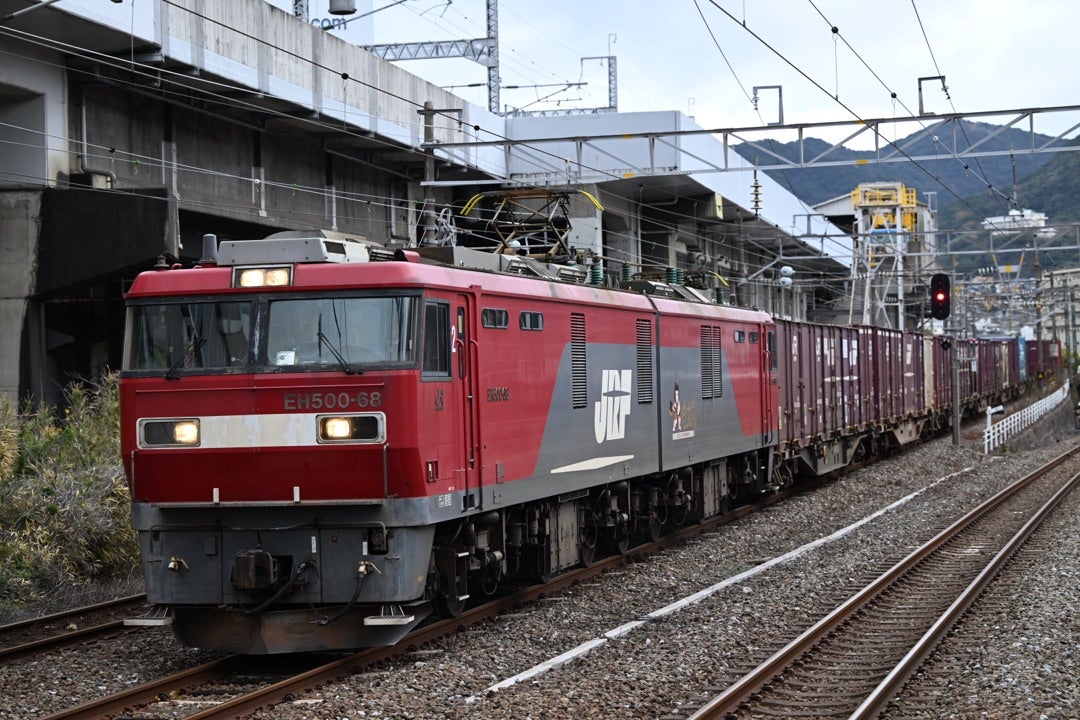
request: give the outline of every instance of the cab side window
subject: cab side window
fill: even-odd
[[[424,331],[423,374],[427,376],[450,376],[451,335],[450,309],[449,303],[430,301],[425,304]]]

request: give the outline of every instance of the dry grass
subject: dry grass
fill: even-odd
[[[43,612],[97,598],[104,588],[131,588],[141,584],[136,537],[129,524],[129,497],[119,458],[119,417],[117,376],[108,375],[95,384],[73,384],[67,393],[67,409],[60,413],[51,407],[17,408],[0,397],[0,619],[9,620],[32,611]]]

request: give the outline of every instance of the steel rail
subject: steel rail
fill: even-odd
[[[0,661],[5,661],[53,648],[67,645],[90,638],[106,636],[124,631],[123,620],[116,620],[80,629],[70,630],[18,644],[0,648]],[[31,631],[34,627],[54,623],[61,623],[74,618],[115,609],[145,601],[145,595],[133,595],[61,612],[0,626],[0,636]]]
[[[679,543],[690,537],[710,530],[722,523],[780,501],[780,495],[763,498],[761,503],[743,506],[727,514],[699,523],[690,524],[655,541],[636,547],[621,555],[612,555],[601,558],[586,567],[572,570],[542,584],[530,586],[505,597],[467,610],[457,617],[437,621],[411,632],[395,646],[368,649],[331,662],[187,716],[184,720],[205,720],[240,717],[255,710],[282,702],[313,687],[330,682],[403,653],[408,647],[422,645],[495,617],[502,612],[562,590],[624,563],[630,558],[654,552]]]
[[[991,562],[971,583],[879,685],[873,690],[851,716],[851,720],[863,720],[877,717],[918,668],[992,581],[997,577],[1028,539],[1051,515],[1064,499],[1080,485],[1080,472],[1066,483],[1041,507],[997,554]]]
[[[502,598],[468,609],[456,617],[436,621],[414,630],[394,646],[369,648],[318,666],[186,716],[184,720],[208,720],[212,718],[239,717],[260,708],[287,701],[290,697],[403,653],[411,646],[421,645],[495,617],[501,612],[558,592],[635,558],[678,545],[687,539],[712,530],[722,524],[782,501],[787,497],[817,485],[805,484],[796,488],[761,498],[759,502],[741,506],[727,513],[697,522],[691,522],[657,540],[631,548],[625,553],[602,557],[585,567],[572,570],[543,583],[523,588]],[[224,658],[196,666],[185,671],[50,715],[44,720],[88,720],[117,713],[197,685],[223,679],[244,656],[231,655]]]
[[[114,608],[129,604],[133,604],[146,598],[145,594],[136,594],[76,608],[57,612],[3,625],[0,625],[0,635],[29,628],[41,623],[61,621],[72,617]]]
[[[184,720],[207,720],[211,718],[238,717],[262,707],[287,701],[289,697],[403,653],[410,646],[423,645],[441,637],[495,617],[501,612],[558,592],[636,558],[678,545],[688,539],[713,530],[722,525],[783,501],[790,497],[822,486],[830,480],[827,476],[808,481],[704,520],[689,522],[658,539],[629,549],[626,553],[604,556],[584,567],[574,569],[540,584],[521,589],[503,598],[468,609],[456,617],[437,621],[413,630],[395,646],[369,648],[311,669],[186,716]],[[45,720],[86,720],[120,712],[133,706],[155,701],[158,697],[223,678],[242,656],[232,655],[218,660],[50,715]],[[848,468],[863,466],[857,462]]]
[[[954,537],[974,521],[1051,470],[1080,454],[1080,445],[1069,450],[1005,488],[969,512],[922,546],[911,553],[773,655],[690,715],[688,720],[714,720],[731,714],[750,696],[758,692],[780,675],[797,659],[805,654],[826,636],[852,617],[911,569]]]
[[[184,671],[137,686],[48,716],[46,720],[98,720],[103,717],[117,714],[133,706],[152,702],[160,695],[168,695],[172,692],[202,682],[207,682],[224,677],[232,663],[236,662],[238,656],[230,656],[190,668]]]

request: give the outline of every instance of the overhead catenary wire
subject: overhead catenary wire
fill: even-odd
[[[915,0],[911,0],[912,8],[929,53],[933,65],[938,76],[944,78],[945,76],[938,64],[937,59]],[[947,87],[943,87],[947,100],[955,113],[956,110],[955,105]],[[982,167],[980,159],[976,157],[975,162],[978,167],[982,177],[985,178],[988,174]],[[961,123],[960,128],[966,142],[970,147],[971,143],[967,135],[967,130]],[[999,191],[998,195],[1002,195]]]
[[[226,105],[233,107],[240,105],[240,100],[237,98],[229,98],[222,96],[221,102]],[[353,82],[359,82],[359,80],[352,78],[342,78],[342,83]],[[162,71],[159,69],[153,69],[152,73],[148,67],[147,72],[147,77],[154,73],[159,73]],[[124,63],[125,68],[134,70],[135,66],[134,62],[130,64]],[[260,112],[265,112],[266,110],[261,108],[257,108],[252,106],[247,106],[249,109],[256,110]],[[322,192],[322,188],[312,188],[311,191],[314,192]],[[679,198],[679,196],[675,193],[670,193],[673,198]],[[613,177],[612,175],[611,179],[617,179],[625,181],[621,178]],[[323,123],[327,126],[332,126],[334,125],[327,123]],[[311,121],[317,125],[318,127],[318,121]],[[377,86],[375,90],[382,92]],[[329,71],[333,71],[328,68],[324,68]],[[588,168],[593,170],[594,172],[596,168]],[[368,88],[373,86],[368,84]],[[338,126],[338,130],[340,130],[340,126]],[[189,9],[184,8],[185,11]],[[306,58],[299,58],[302,59],[308,59]],[[399,99],[405,99],[404,97]],[[296,118],[290,118],[294,120]],[[581,167],[585,167],[583,164]],[[230,87],[232,86],[224,85]],[[368,140],[371,138],[367,138]]]
[[[842,42],[854,56],[889,94],[891,99],[902,107],[913,118],[916,114],[903,102],[898,93],[891,89],[881,77],[849,42],[836,25],[832,23],[818,7],[814,0],[807,0],[822,19],[829,26],[834,38]],[[976,157],[976,163],[979,167],[980,172],[976,173],[969,165],[962,160],[950,149],[938,140],[935,135],[934,139],[940,147],[961,164],[962,168],[976,178],[989,190],[1005,197],[987,178]],[[939,76],[944,77],[938,65],[914,0],[911,0],[916,19],[923,37],[926,43],[936,70]],[[973,210],[964,198],[947,186],[941,184],[966,205]],[[955,111],[951,97],[946,86],[945,91],[946,97]],[[970,145],[965,129],[961,122],[960,127],[966,141]],[[920,123],[924,130],[928,130],[924,123]],[[940,183],[940,179],[935,178]]]
[[[700,5],[699,0],[693,0],[695,8],[709,36],[739,88],[751,106],[758,119],[760,125],[764,126],[765,122],[758,106],[756,96],[751,96],[719,42]],[[794,191],[794,186],[785,170],[778,173],[780,177],[779,183],[809,212],[811,208]],[[769,138],[769,145],[775,149],[775,142]],[[745,7],[744,9],[744,23],[745,21]]]
[[[58,43],[20,31],[18,34],[28,41],[37,43],[45,47],[53,48],[62,47],[66,52],[113,67],[117,69],[127,71],[144,78],[154,80],[175,78],[179,87],[184,88],[184,75],[180,73],[173,73],[166,69],[153,67],[138,62],[133,58],[127,61],[119,60],[113,57],[68,44]],[[276,114],[253,104],[246,103],[241,99],[225,94],[236,88],[226,83],[212,83],[219,89],[217,93],[210,92],[206,95],[214,102],[218,103],[223,107],[237,108],[272,115]],[[579,163],[575,163],[578,167],[608,176],[613,180],[637,185],[623,178]],[[311,119],[303,120],[315,127],[327,128],[341,131],[340,127],[332,123]],[[387,92],[355,78],[342,78],[349,81],[357,82],[379,92]],[[540,149],[535,149],[537,153],[557,159],[561,162],[567,162],[564,158],[559,157]],[[419,107],[419,105],[411,100],[387,93],[392,96]],[[668,191],[660,191],[675,199],[681,198],[678,194]],[[295,122],[296,118],[279,111],[278,116],[286,117]],[[295,56],[295,54],[272,45],[272,48]],[[248,34],[243,35],[259,42],[263,41]],[[333,72],[331,68],[311,63],[328,71]],[[508,143],[509,139],[493,133],[497,137]],[[360,135],[346,130],[342,131],[347,135]],[[115,157],[116,151],[114,147],[110,151],[110,156]],[[210,21],[205,15],[195,14]],[[321,188],[312,190],[312,192],[321,192]],[[397,147],[389,143],[384,143],[390,147]],[[308,62],[312,62],[304,58],[297,58]],[[178,94],[183,94],[184,90],[180,90]],[[210,80],[202,79],[207,84]],[[168,89],[161,92],[169,93]],[[176,6],[186,11],[182,6]],[[230,118],[222,118],[228,121]]]
[[[540,156],[545,157],[560,164],[568,163],[616,182],[626,183],[636,187],[639,183],[612,172],[600,169],[578,161],[572,161],[557,154],[521,141],[516,141],[494,130],[476,125],[472,127],[478,135],[482,133],[491,137],[493,142],[519,147],[525,147]],[[175,0],[160,0],[165,3],[192,14],[201,19],[232,31],[245,38],[265,45],[269,48],[302,62],[306,62],[319,69],[339,75],[347,74],[305,57],[295,52],[270,43],[262,38],[238,30],[216,19],[178,4]],[[394,99],[414,106],[418,109],[423,109],[422,103],[396,94],[390,91],[356,77],[348,76],[348,81],[353,82]],[[432,114],[454,123],[459,123],[459,118],[452,114],[443,112],[436,112]],[[676,199],[680,196],[676,193],[661,189],[656,191]],[[545,188],[532,183],[517,181],[520,185],[537,189]]]
[[[715,0],[708,0],[714,7],[734,22],[798,74],[827,96],[832,97],[833,101],[859,122],[865,122],[866,119],[838,97],[833,95],[805,71],[748,26],[745,22],[741,22]],[[926,167],[915,159],[895,142],[883,136],[876,127],[871,126],[871,131],[881,140],[894,149],[930,178],[938,182],[956,199],[974,211],[970,203],[953,188],[945,184]],[[842,37],[837,26],[833,24],[822,14],[822,18],[828,23],[832,34]],[[867,64],[867,68],[888,90],[887,86]],[[957,157],[966,170],[971,169]],[[817,10],[812,0],[807,1]],[[891,95],[896,97],[896,93],[890,91]],[[850,48],[846,40],[842,41]],[[949,155],[955,155],[949,151]]]

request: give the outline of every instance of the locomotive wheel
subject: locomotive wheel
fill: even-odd
[[[675,527],[681,527],[686,524],[689,514],[689,504],[685,501],[680,504],[671,506],[668,511],[668,522]]]
[[[586,567],[592,564],[595,559],[596,553],[596,549],[595,545],[591,546],[588,546],[583,543],[579,543],[579,556],[581,564]]]
[[[630,534],[628,530],[624,525],[623,527],[616,528],[615,545],[616,550],[621,554],[625,554],[628,550],[630,546]]]
[[[460,616],[464,610],[466,601],[459,598],[454,590],[454,583],[450,581],[445,572],[439,572],[435,596],[435,605],[438,612],[442,617],[455,618]]]
[[[649,539],[654,542],[660,539],[663,534],[663,523],[659,521],[659,520],[654,512],[650,519],[648,530]]]
[[[599,538],[599,530],[595,514],[587,509],[584,512],[584,520],[583,525],[579,533],[579,555],[582,565],[587,566],[594,561]]]
[[[628,523],[620,521],[610,528],[610,534],[608,540],[613,550],[620,554],[624,554],[629,550],[631,535]]]
[[[501,578],[501,569],[497,566],[490,566],[482,571],[482,578],[481,589],[484,594],[489,597],[495,594],[498,589],[499,582]]]
[[[667,498],[661,495],[658,504],[652,508],[654,520],[658,522],[661,526],[669,524],[670,519],[670,507],[667,501]]]
[[[775,485],[780,489],[785,489],[789,487],[793,484],[793,474],[790,467],[785,463],[781,461],[776,464],[773,473],[773,480]]]
[[[662,513],[661,522],[666,525],[677,527],[681,527],[685,525],[688,519],[690,511],[690,503],[687,497],[684,495],[681,502],[668,502],[668,498],[673,498],[677,499],[676,488],[676,476],[672,474],[664,500],[662,508]]]

